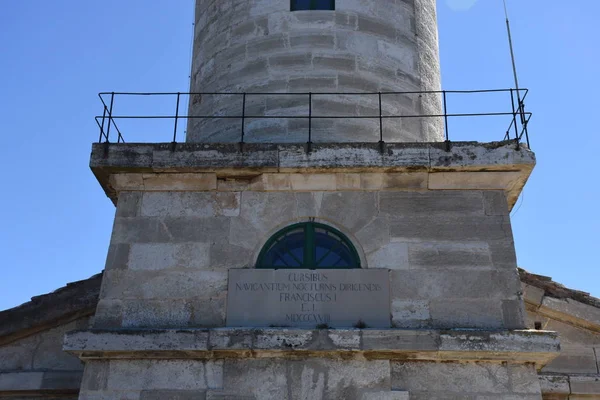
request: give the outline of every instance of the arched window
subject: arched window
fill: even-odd
[[[335,0],[291,0],[291,11],[308,10],[335,10]]]
[[[326,225],[312,222],[306,222],[290,226],[276,233],[264,246],[258,258],[256,268],[271,269],[333,269],[360,268],[360,260],[354,247],[347,237],[335,229]]]

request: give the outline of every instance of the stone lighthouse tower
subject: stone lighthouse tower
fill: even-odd
[[[534,165],[534,154],[516,141],[489,143],[445,142],[434,0],[198,0],[191,90],[186,143],[104,144],[94,145],[90,167],[117,208],[98,307],[92,329],[67,335],[64,348],[87,362],[80,399],[542,399],[536,371],[557,355],[558,343],[553,333],[525,330],[524,311],[509,214]]]
[[[439,93],[427,93],[440,90],[440,79],[435,0],[396,1],[392,0],[368,1],[288,1],[197,1],[196,24],[191,92],[253,92],[246,99],[245,107],[241,96],[197,95],[191,100],[190,115],[240,115],[244,107],[247,116],[308,116],[310,103],[313,116],[379,116],[378,95],[352,95],[347,93],[403,92],[382,96],[383,113],[416,117],[384,122],[385,142],[427,142],[443,140],[441,120],[415,118],[422,115],[438,115],[442,114]],[[377,141],[379,137],[378,121],[374,119],[316,119],[312,127],[312,140],[316,142],[346,142]],[[307,119],[279,119],[249,118],[246,124],[246,142],[307,142],[308,124]],[[240,121],[190,119],[187,142],[239,142]],[[287,96],[263,95],[259,93],[289,93]],[[318,94],[310,102],[307,95],[311,92]]]

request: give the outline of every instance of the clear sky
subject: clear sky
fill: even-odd
[[[71,282],[89,277],[103,269],[115,210],[88,168],[91,143],[99,137],[93,117],[102,111],[96,94],[101,91],[188,91],[193,4],[191,0],[105,0],[101,2],[74,0],[6,0],[0,15],[0,131],[4,142],[0,149],[2,180],[0,245],[2,252],[0,276],[0,309],[13,307]],[[539,160],[512,220],[520,267],[548,276],[570,287],[600,295],[600,267],[596,252],[600,237],[598,158],[598,112],[600,81],[597,73],[600,60],[598,18],[600,3],[596,0],[578,0],[570,3],[542,0],[508,0],[521,85],[532,90],[526,107],[535,114],[530,125],[531,144]],[[438,0],[441,57],[444,89],[508,88],[513,85],[501,0]],[[452,140],[499,140],[504,135],[496,123],[451,123]],[[150,131],[146,141],[169,141],[168,135]],[[469,109],[467,99],[454,105]],[[486,101],[472,100],[474,110]]]

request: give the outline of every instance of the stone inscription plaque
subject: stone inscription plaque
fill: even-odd
[[[295,327],[312,328],[325,324],[331,327],[353,327],[360,321],[373,328],[390,328],[389,271],[384,269],[309,270],[230,269],[229,274],[226,324],[230,327]]]

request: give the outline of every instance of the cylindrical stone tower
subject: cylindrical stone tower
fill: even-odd
[[[249,142],[292,143],[308,141],[308,120],[303,118],[282,118],[288,116],[309,116],[309,92],[313,92],[311,113],[315,117],[372,116],[367,119],[343,118],[315,118],[312,122],[312,142],[379,142],[379,95],[319,94],[330,93],[421,92],[441,90],[435,0],[338,0],[332,10],[308,10],[292,11],[294,0],[197,0],[191,92],[227,92],[233,95],[193,95],[190,100],[189,116],[217,115],[222,116],[242,115],[243,96],[234,93],[299,93],[295,95],[247,95],[245,106],[244,141]],[[424,118],[416,116],[441,114],[440,95],[432,93],[382,94],[383,116],[400,115],[406,117],[399,119],[383,118],[383,140],[387,142],[428,142],[444,140],[442,118]],[[242,119],[196,119],[188,120],[187,142],[240,142]],[[275,119],[265,119],[260,116],[282,116]]]

